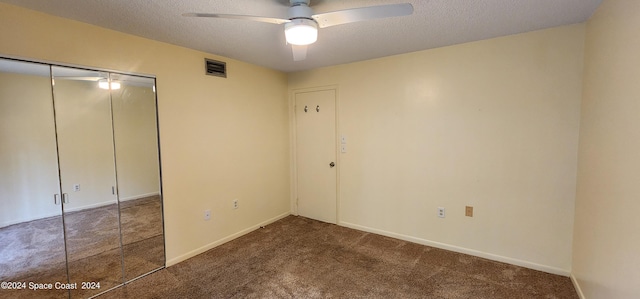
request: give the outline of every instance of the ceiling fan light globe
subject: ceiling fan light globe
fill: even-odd
[[[316,22],[312,20],[306,19],[294,19],[290,22],[285,24],[285,33],[286,39],[289,44],[298,45],[308,45],[313,43],[317,41],[318,26]]]
[[[112,81],[110,82],[106,79],[101,79],[98,81],[98,85],[100,89],[111,90],[116,90],[121,88],[121,83],[116,81]]]
[[[100,89],[109,89],[109,82],[107,80],[103,79],[98,81],[98,85]]]

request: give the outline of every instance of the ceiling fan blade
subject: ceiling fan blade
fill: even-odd
[[[290,20],[286,19],[275,18],[267,17],[253,16],[241,15],[225,14],[203,13],[185,13],[181,16],[188,17],[199,17],[216,18],[237,19],[254,21],[266,23],[278,24],[282,24],[290,22]]]
[[[411,15],[413,12],[413,6],[409,3],[402,4],[395,4],[357,8],[337,11],[318,14],[312,16],[313,19],[316,20],[320,28],[322,28],[349,23],[375,19]]]
[[[293,58],[294,61],[298,61],[305,60],[306,58],[308,45],[291,45],[292,48]]]

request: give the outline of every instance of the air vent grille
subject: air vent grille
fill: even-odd
[[[226,78],[226,63],[224,62],[214,60],[205,58],[205,73],[206,75],[217,76]]]

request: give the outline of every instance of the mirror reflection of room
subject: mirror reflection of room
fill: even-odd
[[[96,81],[109,75],[104,73],[54,66],[52,72],[54,85],[53,89],[60,174],[68,265],[69,281],[101,281],[101,288],[113,288],[122,282],[119,269],[121,258],[118,224],[118,209],[116,191],[116,179],[109,89],[100,89]],[[80,289],[71,291],[81,297],[95,292]]]
[[[40,64],[0,58],[0,204],[7,208],[0,209],[0,281],[28,281],[38,283],[78,283],[77,289],[37,292],[47,298],[86,298],[119,286],[134,278],[164,267],[165,261],[156,112],[155,82],[153,78]],[[16,290],[5,293],[17,298],[31,298],[35,293]],[[81,289],[80,282],[96,282],[93,288]]]
[[[44,282],[67,281],[66,262],[56,144],[55,129],[50,72],[50,66],[0,59],[0,205],[4,208],[0,209],[0,281],[39,281]],[[68,291],[48,291],[49,298],[66,298]],[[11,291],[5,290],[9,297],[27,297],[25,292],[19,290]]]
[[[164,243],[162,217],[162,205],[160,195],[160,186],[156,110],[155,80],[150,78],[113,74],[112,81],[121,83],[121,88],[112,90],[113,123],[118,183],[123,251],[124,252],[125,280],[132,279],[164,265]]]

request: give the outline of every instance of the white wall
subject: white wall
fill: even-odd
[[[131,72],[157,75],[157,83],[164,205],[168,266],[267,222],[289,214],[289,169],[287,83],[286,74],[246,63],[117,32],[0,3],[0,54]],[[227,79],[203,75],[204,57],[226,61],[228,74]],[[212,220],[203,221],[204,209],[212,209]],[[234,211],[230,205],[235,198],[239,199],[240,208]]]
[[[336,84],[339,92],[339,133],[348,138],[348,152],[340,155],[339,224],[344,225],[566,275],[570,272],[582,74],[583,66],[584,25],[574,25],[367,61],[289,74],[289,89],[296,89]],[[464,217],[465,204],[474,206],[474,218]],[[436,217],[437,207],[446,207],[446,219]]]
[[[573,250],[573,275],[585,298],[640,298],[640,218],[637,213],[640,209],[640,36],[640,1],[630,0],[605,0],[587,24],[584,82],[580,139],[579,164]]]

